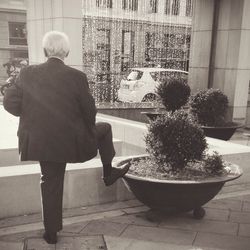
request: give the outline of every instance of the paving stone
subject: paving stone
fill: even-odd
[[[21,242],[4,242],[0,241],[0,249],[3,250],[23,250],[24,244]]]
[[[25,246],[24,250],[56,250],[56,245],[52,244],[47,244],[44,240],[43,238],[30,238],[25,241]]]
[[[104,237],[108,250],[153,250],[151,249],[160,250],[220,250],[217,248],[210,248],[205,247],[201,248],[203,249],[189,245],[177,245],[159,242],[155,243],[157,242],[144,241],[126,238],[108,236],[104,236]]]
[[[56,245],[56,250],[107,250],[103,237],[103,236],[96,235],[96,236],[70,237],[65,237],[59,238],[58,242]]]
[[[229,209],[233,211],[241,211],[242,206],[242,202],[240,200],[226,199],[223,199],[219,200],[213,200],[207,203],[204,207],[220,209],[225,209],[223,210]]]
[[[188,245],[192,245],[192,243],[195,237],[196,233],[191,231],[183,230],[170,229],[164,228],[150,227],[133,225],[129,225],[121,235],[121,237],[130,238],[139,240],[143,240],[155,242],[164,242],[173,244]]]
[[[60,232],[65,233],[78,233],[83,230],[83,228],[90,222],[88,221],[83,221],[83,222],[71,224],[69,225],[63,226],[63,230]]]
[[[233,185],[231,184],[227,185],[227,183],[220,192],[215,198],[216,199],[220,197],[225,197],[222,199],[227,198],[237,200],[243,200],[241,199],[236,198],[241,196],[248,195],[249,195],[249,187],[250,187],[249,183],[237,183]],[[226,197],[227,196],[229,197]]]
[[[122,209],[122,211],[123,211],[127,214],[131,214],[143,212],[147,211],[150,209],[146,206],[140,206],[138,207],[134,207]]]
[[[250,237],[250,224],[240,224],[239,228],[239,232],[238,234],[239,236],[243,236]]]
[[[246,212],[250,212],[250,201],[244,201],[243,204],[242,211]]]
[[[159,227],[173,228],[178,229],[182,229],[194,231],[205,232],[220,233],[230,235],[237,235],[238,229],[238,223],[227,222],[223,221],[207,220],[208,219],[197,220],[193,218],[176,217],[178,216],[174,217],[170,217],[164,220],[164,221],[160,223]]]
[[[250,195],[245,195],[243,196],[239,196],[238,198],[244,201],[249,201],[250,203]],[[248,188],[248,190],[249,190],[249,189]]]
[[[223,209],[209,208],[206,207],[205,209],[206,213],[204,219],[215,220],[223,221],[227,221],[229,217],[230,213],[230,210],[226,209],[226,210]]]
[[[5,235],[16,234],[20,233],[29,232],[40,230],[44,228],[43,223],[39,222],[37,223],[33,223],[29,224],[19,225],[11,227],[8,227],[0,228],[0,237],[4,236]]]
[[[96,221],[92,221],[79,233],[86,235],[91,235],[102,234],[114,236],[119,236],[121,233],[127,226],[126,224],[117,223],[105,221],[97,220]]]
[[[27,238],[34,237],[38,238],[42,238],[42,237],[44,230],[30,230],[32,231],[23,232],[14,234],[10,234],[2,236],[0,238],[1,241],[20,242],[24,241]],[[0,249],[2,250],[1,247]]]
[[[58,241],[57,244],[53,245],[47,244],[44,240],[39,238],[35,238],[27,239],[25,243],[27,245],[26,246],[25,250],[101,250],[101,249],[105,250],[107,249],[102,235],[98,235],[94,236],[70,236],[58,237]]]
[[[232,198],[235,200],[248,201],[250,202],[250,195],[245,195],[241,196],[243,195],[239,195]],[[250,190],[249,187],[250,186],[248,183],[247,186],[249,188],[245,188],[245,192],[247,190]]]
[[[125,214],[123,211],[119,210],[116,210],[112,211],[108,211],[97,213],[91,214],[87,214],[79,216],[77,216],[66,218],[63,219],[63,223],[66,227],[66,225],[70,225],[76,223],[93,220],[97,220],[106,218],[109,219],[113,217],[115,217],[120,216]]]
[[[105,219],[111,222],[113,222],[125,224],[132,224],[146,226],[156,226],[160,223],[156,222],[152,222],[148,220],[147,219],[145,213],[140,213],[138,214],[134,214],[124,215],[116,217],[109,218]]]
[[[42,216],[39,212],[39,214],[35,214],[19,216],[16,217],[6,218],[0,220],[0,228],[13,226],[27,224],[37,222],[41,222],[42,220]]]
[[[232,236],[217,234],[207,233],[203,233],[199,232],[196,237],[193,245],[199,247],[203,247],[203,246],[207,247],[218,248],[228,250],[249,250],[250,248],[250,238],[236,236]]]
[[[231,212],[229,220],[232,222],[245,223],[249,223],[250,225],[250,213],[248,212]]]
[[[98,205],[82,207],[70,209],[65,209],[63,213],[64,218],[70,217],[73,216],[84,215],[89,214],[102,212],[114,210],[117,210],[125,208],[141,206],[142,204],[137,200],[134,199],[132,200],[117,202],[115,202],[103,204],[98,204]]]

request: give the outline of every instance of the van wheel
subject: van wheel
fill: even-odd
[[[149,102],[156,101],[157,97],[155,94],[150,93],[150,94],[145,95],[142,100],[142,102]]]

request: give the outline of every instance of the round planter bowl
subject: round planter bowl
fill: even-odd
[[[227,141],[228,140],[229,140],[238,128],[243,127],[243,125],[241,124],[235,123],[230,126],[226,127],[219,127],[201,126],[202,130],[203,128],[204,134],[208,137],[210,137]]]
[[[162,180],[143,177],[136,176],[128,173],[123,177],[125,184],[128,188],[134,194],[136,198],[151,209],[166,213],[186,212],[194,210],[194,214],[201,210],[201,207],[213,198],[221,189],[226,182],[239,178],[242,174],[241,169],[236,165],[232,165],[231,173],[227,176],[210,178],[200,181],[169,180]],[[122,165],[130,163],[131,160],[148,156],[144,155],[142,156],[132,157],[117,163],[117,167],[121,167]],[[204,214],[200,217],[203,217],[205,213]]]

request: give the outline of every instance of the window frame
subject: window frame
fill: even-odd
[[[20,45],[27,46],[27,40],[26,23],[24,22],[14,22],[10,21],[9,23],[8,21],[9,40],[9,45]],[[15,29],[20,29],[21,25],[22,26],[24,27],[22,29],[26,31],[24,32],[22,31],[24,35],[24,37],[20,36],[13,36],[13,29],[12,24],[13,26],[16,25],[20,26]],[[20,42],[15,42],[17,41],[22,41]]]
[[[113,4],[112,0],[96,0],[96,7],[101,8],[112,8],[112,4]]]
[[[138,0],[122,0],[122,9],[125,10],[134,11],[138,11]]]
[[[180,13],[180,0],[172,0],[171,13],[171,15],[178,16]]]
[[[149,9],[151,13],[158,13],[158,0],[150,0],[149,5]]]

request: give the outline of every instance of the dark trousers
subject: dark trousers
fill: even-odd
[[[57,232],[61,230],[62,226],[63,188],[66,163],[40,161],[41,173],[41,180],[40,182],[41,186],[42,208],[42,212],[44,225],[46,232]],[[98,148],[102,163],[104,168],[111,168],[111,163],[113,158],[115,154],[112,138],[112,132],[110,124],[101,122],[96,124],[98,144]],[[109,172],[111,169],[103,169],[104,172]]]

